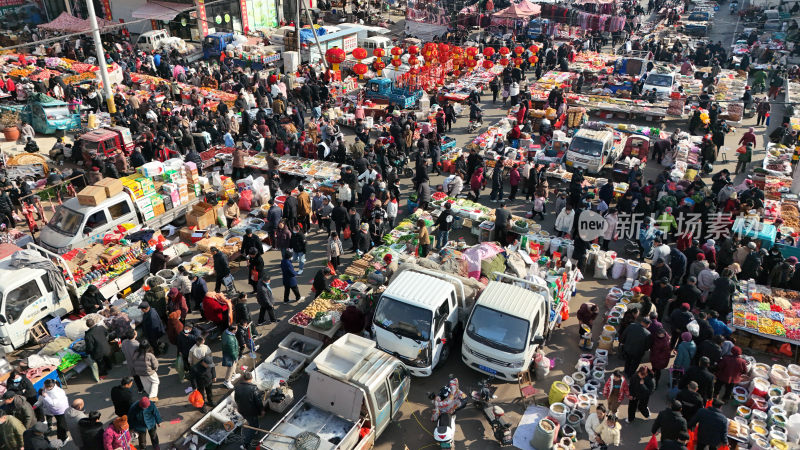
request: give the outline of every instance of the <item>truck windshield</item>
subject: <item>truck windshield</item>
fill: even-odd
[[[79,228],[83,222],[84,216],[83,214],[69,209],[63,206],[56,210],[56,212],[48,224],[48,226],[56,231],[69,236],[73,236],[77,235]]]
[[[66,105],[60,105],[58,106],[44,107],[44,111],[47,119],[52,120],[65,119],[70,117],[70,113]]]
[[[659,87],[671,87],[673,79],[671,75],[657,74],[649,74],[646,80],[646,84]]]
[[[466,330],[469,337],[477,341],[502,351],[513,353],[519,353],[524,351],[527,345],[528,337],[529,321],[494,310],[478,304],[473,312]]]
[[[572,139],[569,149],[572,151],[585,155],[595,157],[601,156],[603,147],[603,142],[589,139],[579,136]]]
[[[419,307],[402,302],[387,296],[383,296],[379,302],[374,317],[374,324],[398,335],[417,340],[429,340],[430,334],[432,319],[432,312]]]
[[[215,49],[219,48],[219,42],[218,38],[212,37],[208,37],[204,40],[203,45],[203,47],[209,49]]]

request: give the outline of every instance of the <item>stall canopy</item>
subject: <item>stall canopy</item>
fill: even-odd
[[[533,3],[528,0],[523,0],[516,5],[528,12],[532,15],[539,15],[541,12],[541,6]]]
[[[531,4],[525,1],[526,5],[520,4],[513,4],[507,8],[503,9],[492,15],[493,19],[524,19],[537,14],[541,13],[541,8],[539,5]]]
[[[192,9],[194,5],[176,3],[161,1],[154,1],[146,4],[142,7],[132,12],[132,18],[147,19],[162,21],[168,21],[172,20],[180,13],[186,10]]]
[[[71,15],[66,12],[62,12],[56,19],[48,23],[38,25],[39,29],[56,32],[80,32],[92,29],[89,20],[81,19]],[[98,27],[102,28],[113,25],[117,25],[116,23],[103,19],[97,17]]]

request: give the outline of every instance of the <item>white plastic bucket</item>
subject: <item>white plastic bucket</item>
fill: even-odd
[[[632,260],[628,260],[626,266],[626,278],[638,278],[639,271],[642,266],[636,261]]]
[[[563,426],[566,422],[566,417],[569,412],[569,409],[565,403],[557,402],[550,406],[550,410],[551,416],[559,422]]]

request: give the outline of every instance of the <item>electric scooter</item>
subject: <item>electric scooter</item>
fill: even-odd
[[[436,422],[436,426],[433,433],[434,440],[439,444],[439,448],[444,449],[454,449],[455,421],[456,417],[455,413],[459,410],[464,408],[468,403],[468,399],[466,395],[458,389],[458,380],[451,376],[451,380],[449,384],[441,389],[438,394],[430,393],[428,395],[429,399],[433,401],[435,409],[446,408],[446,410],[439,410],[439,414]]]
[[[490,379],[486,379],[478,383],[478,389],[471,392],[471,397],[477,409],[482,410],[492,428],[493,434],[495,438],[502,446],[512,445],[513,437],[510,429],[511,425],[504,417],[504,411],[501,407],[491,404],[491,401],[496,398],[493,394],[493,387],[490,383]]]

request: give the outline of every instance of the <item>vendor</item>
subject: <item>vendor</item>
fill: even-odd
[[[159,242],[156,244],[156,248],[154,252],[150,255],[150,267],[149,265],[150,274],[155,275],[166,267],[167,257],[163,252],[164,248],[163,244]]]
[[[106,303],[106,299],[95,284],[90,284],[80,298],[80,306],[86,314],[93,314],[98,312],[103,309]]]
[[[229,198],[224,206],[223,211],[228,227],[233,227],[238,224],[239,220],[239,208],[234,198]]]

